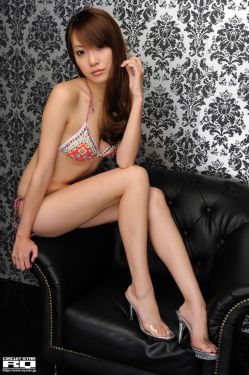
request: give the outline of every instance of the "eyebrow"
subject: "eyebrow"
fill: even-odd
[[[83,47],[83,45],[79,44],[81,45],[75,45],[74,48],[79,47]]]

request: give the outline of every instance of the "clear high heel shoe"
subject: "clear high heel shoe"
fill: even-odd
[[[178,341],[180,345],[182,338],[185,327],[186,328],[188,329],[190,336],[191,341],[192,339],[192,330],[190,325],[189,324],[183,317],[180,313],[179,310],[176,310],[177,318],[178,316],[179,326],[179,336]],[[207,360],[216,360],[218,357],[218,353],[212,353],[206,352],[202,350],[195,347],[191,344],[191,347],[196,357],[200,359]]]
[[[137,312],[134,307],[131,303],[125,293],[125,296],[129,304],[130,311],[129,312],[129,319],[132,320],[134,319],[134,312],[135,312],[139,325],[141,331],[147,335],[154,338],[154,339],[158,339],[167,341],[172,340],[175,336],[175,335],[172,331],[170,335],[164,336],[158,336],[154,335],[149,331],[145,329]],[[150,324],[149,326],[150,330],[156,334],[159,331],[153,327],[154,326]]]

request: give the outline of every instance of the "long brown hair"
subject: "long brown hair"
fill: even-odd
[[[96,45],[107,46],[112,49],[112,67],[105,90],[101,123],[101,135],[102,139],[110,144],[115,144],[122,138],[129,116],[131,108],[131,95],[129,87],[129,78],[126,69],[120,67],[121,63],[127,58],[128,47],[125,42],[120,29],[116,21],[112,18],[110,14],[103,10],[98,8],[86,8],[81,11],[72,17],[67,27],[65,36],[68,53],[78,72],[79,76],[84,77],[76,62],[72,46],[71,37],[73,31],[77,31],[77,36],[85,45]]]

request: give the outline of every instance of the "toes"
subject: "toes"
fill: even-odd
[[[170,329],[164,324],[160,324],[160,323],[157,325],[152,325],[147,324],[147,329],[152,335],[160,337],[169,336],[171,333]]]
[[[213,346],[213,344],[209,342],[208,345],[208,351],[212,353],[216,353],[217,352],[217,348],[216,348],[214,344]]]
[[[212,346],[212,349],[215,354],[217,351],[217,347],[216,346]]]
[[[205,344],[207,344],[210,351],[214,353],[217,352],[217,348],[214,344],[209,341]]]
[[[211,343],[211,342],[204,340],[204,343],[203,341],[198,343],[197,341],[196,344],[193,344],[194,347],[203,351],[210,353],[216,353],[217,351],[217,350],[216,346]]]
[[[163,336],[168,336],[172,334],[172,332],[169,327],[165,324],[163,326]]]
[[[170,333],[169,330],[169,329],[166,324],[162,324],[161,329],[162,330],[160,330],[163,335],[168,335]]]

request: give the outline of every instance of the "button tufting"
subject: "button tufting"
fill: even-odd
[[[172,205],[173,202],[171,200],[167,202],[169,203],[167,204]]]
[[[211,208],[209,207],[207,207],[206,210],[207,212],[211,212]]]
[[[188,235],[188,231],[184,230],[186,231],[183,232],[186,237]]]
[[[224,244],[224,240],[222,238],[220,241],[220,244]]]

